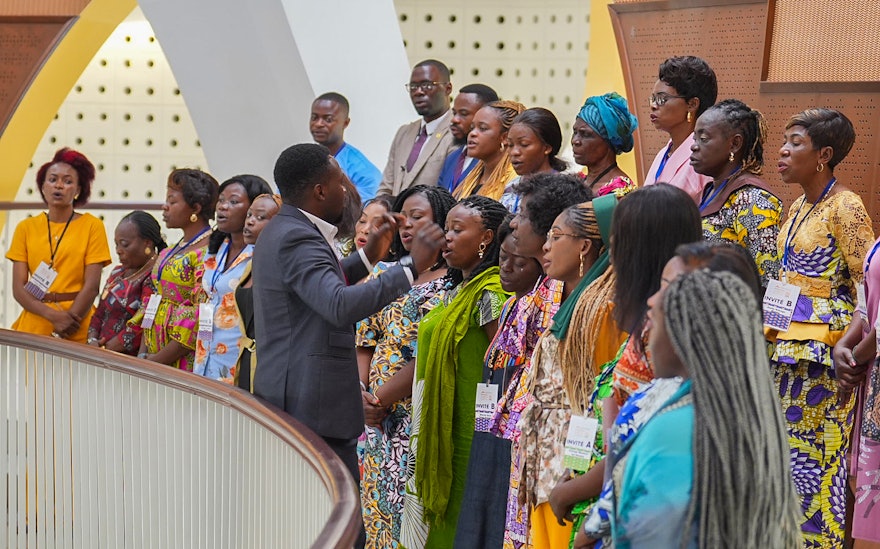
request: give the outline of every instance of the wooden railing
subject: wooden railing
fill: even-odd
[[[0,497],[6,500],[6,518],[0,517],[0,547],[129,548],[256,548],[351,547],[359,529],[360,511],[356,487],[347,470],[317,435],[274,407],[238,389],[171,368],[62,340],[0,329]]]

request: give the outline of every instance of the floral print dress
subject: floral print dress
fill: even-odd
[[[389,413],[383,421],[381,430],[367,426],[363,442],[359,449],[362,470],[361,489],[362,513],[367,535],[366,547],[378,549],[398,546],[403,509],[406,475],[410,457],[409,447],[412,418],[411,398],[407,398],[390,405]],[[357,345],[374,349],[369,374],[369,391],[373,393],[393,376],[413,357],[419,321],[434,299],[438,299],[449,284],[444,277],[411,288],[409,292],[358,324],[357,333]],[[380,264],[373,276],[388,268],[388,264]]]

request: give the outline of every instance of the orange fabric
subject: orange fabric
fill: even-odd
[[[542,503],[531,510],[530,517],[530,525],[529,540],[531,549],[556,549],[569,547],[573,525],[567,521],[565,526],[560,526],[551,508],[549,503]]]

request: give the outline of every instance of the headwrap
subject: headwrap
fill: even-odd
[[[638,122],[636,118],[628,109],[626,100],[615,92],[610,92],[600,96],[589,97],[579,112],[577,116],[585,122],[599,134],[609,144],[616,154],[632,151],[634,143],[632,135],[638,126]]]

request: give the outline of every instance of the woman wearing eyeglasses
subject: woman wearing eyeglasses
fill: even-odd
[[[704,187],[711,181],[710,177],[697,174],[689,163],[691,148],[694,142],[694,130],[697,118],[716,102],[717,94],[717,80],[714,72],[703,59],[692,56],[671,57],[660,65],[658,79],[654,86],[650,99],[651,121],[656,128],[669,134],[670,140],[665,148],[658,152],[644,180],[644,186],[665,182],[682,189],[690,195],[696,204],[700,203]]]

